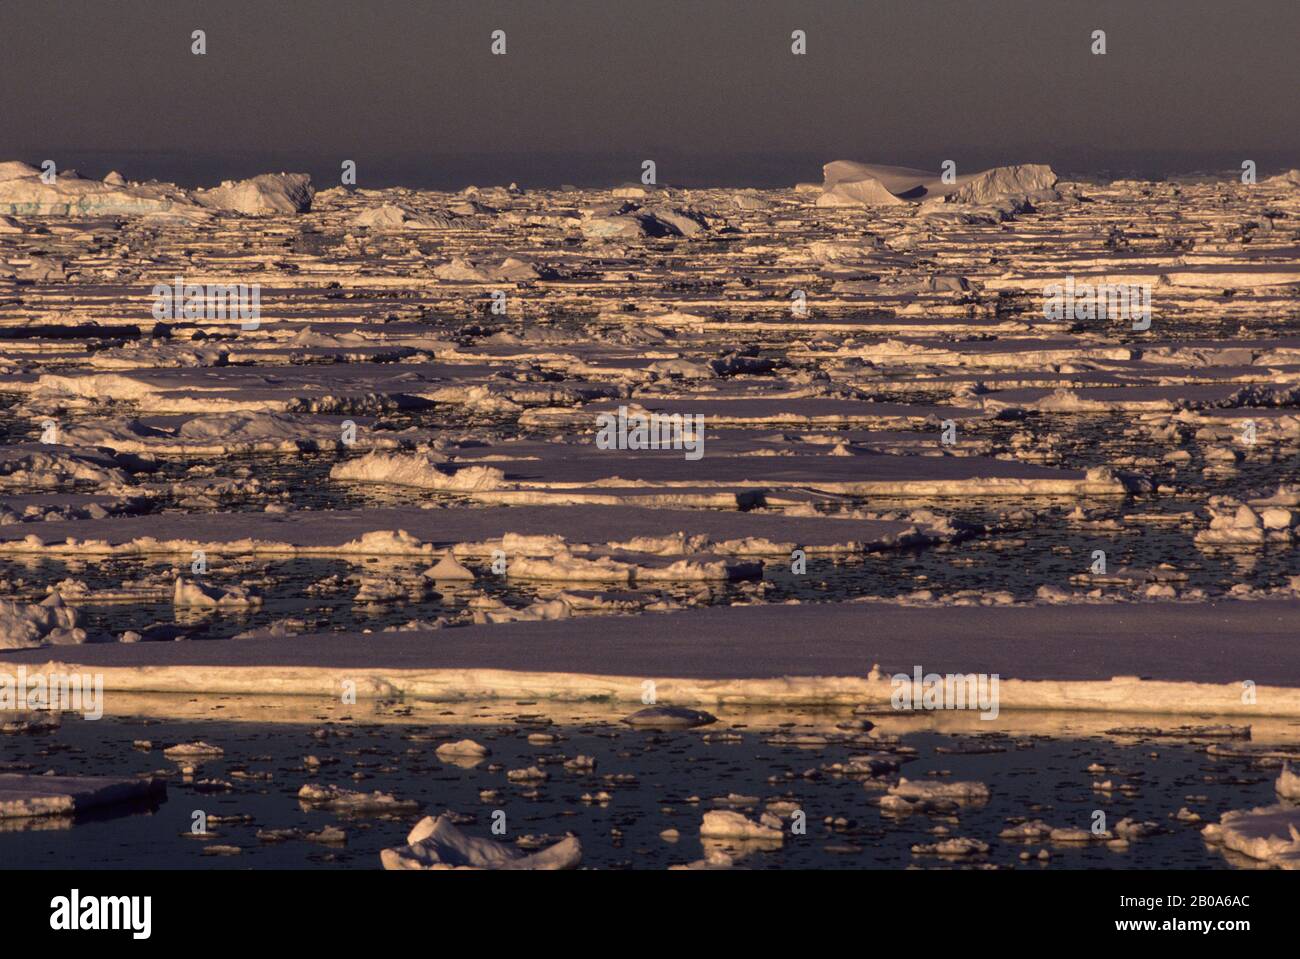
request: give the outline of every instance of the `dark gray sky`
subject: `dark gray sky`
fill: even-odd
[[[334,157],[358,159],[363,186],[438,167],[466,181],[516,170],[519,182],[609,175],[634,180],[642,157],[658,160],[661,182],[744,182],[818,178],[820,163],[836,158],[935,167],[949,157],[966,166],[1040,159],[1067,170],[1125,166],[1182,171],[1254,158],[1261,167],[1300,165],[1300,0],[510,0],[49,0],[37,4],[0,0],[0,158],[61,159],[61,166],[119,165],[128,176],[153,175],[160,164],[183,181],[257,172],[242,166],[277,159],[301,169],[338,169]],[[507,30],[508,54],[491,56],[489,35],[495,27]],[[808,33],[808,55],[790,54],[790,31]],[[1089,53],[1093,29],[1107,30],[1107,56]],[[190,32],[207,32],[207,56],[190,54]]]

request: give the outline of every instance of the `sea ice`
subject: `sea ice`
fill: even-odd
[[[16,649],[52,645],[83,644],[87,638],[86,631],[76,625],[78,618],[76,609],[67,605],[57,591],[39,603],[26,603],[0,600],[0,649]]]
[[[526,870],[554,870],[575,868],[581,860],[581,844],[577,837],[571,835],[538,852],[529,854],[512,845],[468,835],[455,826],[450,815],[445,814],[438,817],[424,817],[408,834],[407,845],[381,850],[381,861],[385,870],[476,869]]]
[[[781,842],[785,839],[783,831],[779,828],[752,821],[740,813],[728,810],[711,810],[704,814],[700,835],[705,838],[755,840]]]

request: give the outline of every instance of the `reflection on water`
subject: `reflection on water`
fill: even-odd
[[[350,706],[306,697],[204,697],[118,694],[112,708],[135,715],[90,722],[69,716],[55,730],[0,739],[6,771],[112,775],[160,774],[169,778],[167,800],[155,809],[106,811],[92,818],[7,823],[0,838],[0,859],[15,867],[148,865],[186,868],[379,867],[378,850],[399,843],[419,815],[452,810],[468,818],[466,830],[486,837],[494,810],[506,812],[507,838],[579,835],[586,867],[659,869],[699,859],[709,851],[698,834],[704,811],[728,807],[756,819],[769,807],[804,810],[808,830],[776,844],[710,840],[751,868],[950,868],[954,861],[912,854],[911,846],[959,836],[983,840],[992,848],[971,864],[1024,868],[1245,867],[1205,845],[1187,811],[1214,822],[1223,811],[1271,803],[1280,756],[1300,754],[1300,723],[1280,719],[1256,724],[1251,741],[1234,743],[1240,755],[1212,756],[1205,741],[1106,735],[1103,730],[1152,722],[1108,715],[1007,713],[991,723],[966,714],[872,715],[870,731],[848,710],[729,708],[719,711],[719,723],[687,731],[645,730],[620,724],[621,711],[600,703],[364,703]],[[883,813],[877,802],[897,776],[841,775],[829,767],[866,753],[894,756],[909,780],[976,781],[989,785],[989,801],[906,815]],[[1023,842],[998,838],[1007,825],[1038,818],[1053,826],[1088,829],[1099,809],[1111,825],[1126,817],[1158,823],[1162,830],[1119,851],[1101,843]],[[348,816],[303,807],[295,794],[308,781],[388,794],[421,804],[421,812],[391,816]],[[199,740],[222,747],[225,754],[185,771],[160,753],[168,745]],[[482,762],[443,762],[434,753],[439,742],[470,737],[492,751]],[[346,844],[273,836],[269,829],[317,833],[330,824],[346,831]],[[506,773],[534,765],[548,775],[543,781],[513,782]],[[190,832],[196,810],[210,819],[207,836]],[[564,767],[577,754],[595,758],[594,770]],[[238,854],[206,855],[204,847],[237,846]]]

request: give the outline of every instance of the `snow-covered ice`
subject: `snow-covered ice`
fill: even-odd
[[[526,853],[512,845],[489,839],[472,836],[459,829],[448,815],[425,817],[412,829],[407,838],[407,845],[383,850],[381,856],[383,867],[388,870],[487,869],[516,870],[554,870],[575,868],[581,861],[582,849],[580,841],[575,836],[569,836],[538,852]]]

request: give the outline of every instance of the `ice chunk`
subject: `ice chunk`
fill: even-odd
[[[337,464],[330,471],[330,479],[397,485],[444,491],[479,491],[499,488],[504,482],[503,470],[486,466],[449,467],[438,458],[426,453],[409,454],[373,452],[364,456]]]
[[[475,579],[474,573],[455,559],[454,555],[448,553],[439,560],[435,565],[424,571],[424,576],[435,581],[471,581]]]
[[[1278,779],[1275,785],[1276,793],[1286,799],[1300,800],[1300,776],[1291,771],[1289,763],[1284,762]]]
[[[1201,833],[1207,842],[1222,845],[1229,850],[1288,869],[1300,869],[1300,808],[1285,803],[1242,811],[1229,811],[1222,814],[1220,823],[1207,825]]]
[[[979,802],[986,801],[990,795],[988,786],[979,782],[918,781],[901,778],[898,783],[890,788],[890,794],[909,801],[932,801]]]
[[[308,175],[299,173],[280,173],[276,174],[262,174],[240,182],[226,181],[216,188],[198,191],[194,194],[195,201],[206,208],[256,215],[302,213],[310,210],[314,191]]]
[[[262,604],[262,598],[247,588],[240,586],[233,586],[222,588],[178,577],[175,582],[173,594],[173,606],[179,607],[223,608],[256,606]]]
[[[304,784],[298,792],[299,802],[307,806],[357,813],[376,813],[399,812],[418,809],[420,804],[414,801],[400,800],[390,794],[377,791],[368,794],[332,785]]]
[[[77,626],[77,611],[66,605],[58,592],[53,592],[44,600],[36,604],[0,600],[0,649],[17,649],[51,645],[81,644],[86,641],[87,633]]]
[[[701,837],[720,839],[740,839],[782,842],[784,837],[781,829],[753,821],[741,814],[730,810],[712,810],[704,814],[700,832]]]
[[[663,706],[649,706],[624,718],[623,722],[633,726],[672,727],[693,727],[710,724],[716,722],[716,717],[706,712],[683,707]]]
[[[458,741],[441,744],[436,750],[436,754],[441,758],[451,757],[480,759],[490,755],[490,749],[470,739],[465,739]]]
[[[168,759],[218,758],[224,756],[224,750],[220,747],[209,744],[204,741],[197,741],[192,743],[178,744],[164,749],[163,753]]]
[[[918,855],[935,855],[944,857],[959,858],[986,854],[990,848],[988,844],[977,839],[962,837],[953,837],[930,844],[915,844],[911,846],[911,853]]]
[[[164,780],[152,777],[132,779],[90,776],[56,776],[5,773],[0,775],[0,820],[15,818],[72,815],[90,808],[146,799],[159,800],[165,796],[166,785]]]
[[[381,850],[381,861],[385,870],[482,869],[521,870],[554,870],[575,868],[581,860],[581,845],[577,837],[570,835],[541,851],[529,855],[514,846],[488,839],[472,837],[455,826],[450,815],[445,814],[436,818],[424,817],[408,834],[406,846]]]
[[[365,210],[353,218],[352,225],[378,231],[391,231],[411,230],[420,231],[445,229],[451,226],[453,218],[445,215],[426,215],[415,213],[398,204],[383,204],[379,206]]]

